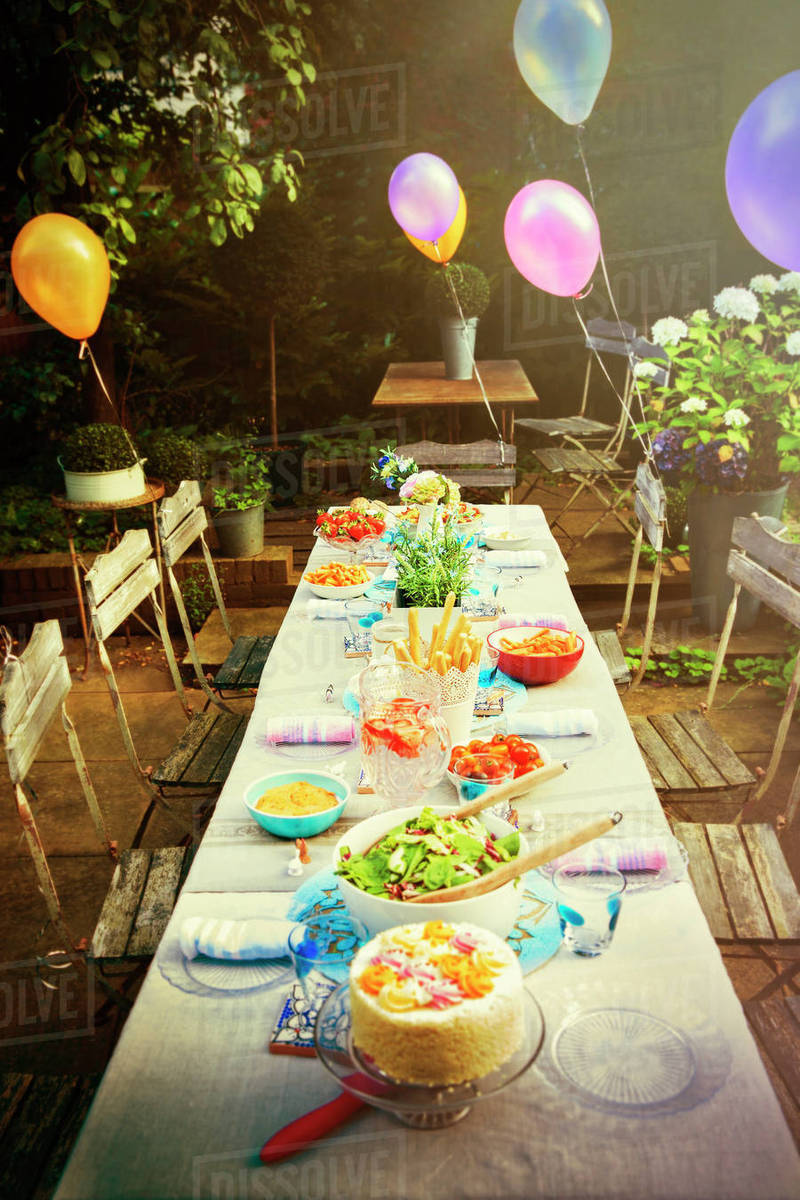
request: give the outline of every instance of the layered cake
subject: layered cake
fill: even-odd
[[[377,1069],[399,1081],[422,1084],[447,1085],[478,1079],[505,1062],[522,1044],[524,1033],[523,980],[517,957],[507,944],[488,931],[469,924],[434,921],[392,928],[379,934],[359,950],[350,967],[351,1036],[358,1051],[372,1061]]]

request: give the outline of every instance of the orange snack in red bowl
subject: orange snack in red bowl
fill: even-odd
[[[499,669],[507,675],[529,686],[555,682],[565,677],[575,669],[583,653],[585,640],[573,631],[525,626],[497,630],[487,636],[487,643],[499,652]]]

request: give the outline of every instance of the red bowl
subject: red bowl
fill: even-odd
[[[498,666],[503,673],[529,686],[553,683],[569,675],[576,667],[583,653],[585,640],[579,635],[575,634],[577,645],[575,650],[561,655],[533,655],[519,654],[503,649],[500,643],[501,638],[520,642],[533,635],[534,630],[529,625],[495,630],[486,639],[488,644],[500,654]],[[564,630],[556,630],[552,632],[564,634]]]

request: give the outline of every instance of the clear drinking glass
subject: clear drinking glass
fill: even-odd
[[[449,756],[450,740],[447,726],[440,712],[440,694],[438,685],[429,675],[414,666],[383,659],[371,663],[359,676],[360,730],[363,768],[375,792],[396,806],[414,803],[443,776]]]
[[[511,763],[505,765],[500,763],[497,758],[489,754],[470,754],[455,762],[451,773],[456,776],[460,800],[466,803],[495,790],[514,776],[515,765]],[[486,810],[503,819],[508,820],[511,814],[511,804],[507,801],[502,801],[498,804],[490,807]]]
[[[305,1016],[312,1024],[323,1000],[337,986],[348,978],[350,964],[356,952],[370,937],[365,926],[355,918],[339,913],[319,915],[294,926],[288,937],[289,950],[306,1004]]]
[[[373,624],[382,619],[385,613],[385,609],[381,602],[360,598],[345,601],[345,613],[352,636],[359,637],[370,632]]]
[[[601,954],[611,943],[617,923],[626,882],[624,876],[618,871],[609,868],[574,865],[561,866],[553,875],[552,882],[556,892],[556,902],[565,946],[576,955],[591,957]]]

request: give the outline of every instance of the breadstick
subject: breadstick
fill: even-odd
[[[474,638],[470,640],[470,642],[472,648],[471,665],[479,662],[481,656],[482,648],[480,640],[478,638]]]
[[[447,674],[453,663],[452,655],[445,651],[440,653],[442,658],[443,666],[442,674]]]
[[[466,669],[461,666],[462,655],[469,652],[466,636],[462,634],[460,637],[453,654],[453,665],[455,666],[460,670]]]
[[[411,607],[408,613],[409,635],[409,648],[411,657],[414,663],[421,668],[424,666],[422,655],[419,624],[419,613],[417,607]]]
[[[458,618],[450,634],[444,647],[445,651],[452,655],[458,640],[460,634],[465,631],[469,624],[468,618],[462,613]]]
[[[447,669],[444,652],[438,651],[435,656],[436,660],[435,667],[436,671],[442,676],[446,675]]]
[[[460,672],[466,672],[470,665],[471,661],[471,651],[469,645],[465,643],[461,651],[458,664]]]
[[[439,625],[434,624],[432,629],[427,661],[425,665],[427,669],[431,669],[433,665],[435,652],[436,652],[437,648]]]
[[[402,662],[413,663],[407,642],[403,640],[392,642],[397,662]]]
[[[439,639],[440,643],[444,643],[448,627],[455,603],[455,593],[451,590],[446,596],[442,620],[440,626],[440,634]]]

